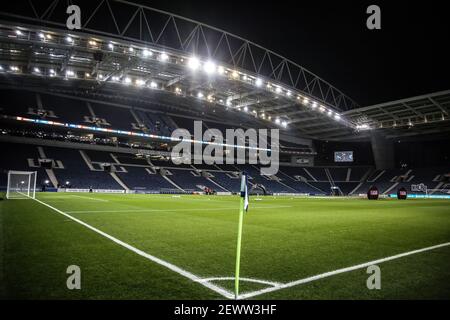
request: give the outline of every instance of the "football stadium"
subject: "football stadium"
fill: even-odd
[[[89,1],[82,5],[81,25],[77,25],[77,7],[66,1],[15,0],[13,4],[2,4],[0,19],[0,292],[1,299],[273,300],[448,299],[450,295],[450,89],[371,105],[361,105],[330,83],[291,60],[238,35],[192,19],[131,2],[116,0]]]

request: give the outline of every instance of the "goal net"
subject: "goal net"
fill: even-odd
[[[35,197],[36,184],[37,172],[19,171],[8,171],[8,180],[6,198],[9,199],[34,199]]]

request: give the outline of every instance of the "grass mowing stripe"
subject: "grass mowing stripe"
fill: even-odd
[[[134,209],[126,210],[97,210],[75,211],[66,211],[66,213],[118,213],[122,212],[126,213],[139,212],[167,212],[190,211],[219,211],[231,209],[236,209],[236,207],[221,207],[219,208],[211,208],[179,209],[138,209],[132,210]],[[266,206],[264,207],[252,207],[252,209],[268,209],[289,208],[293,206]]]
[[[245,299],[257,296],[266,293],[272,292],[310,282],[325,278],[339,274],[348,272],[368,267],[372,265],[378,264],[416,254],[445,247],[450,246],[450,242],[447,242],[433,246],[406,252],[392,256],[379,259],[348,267],[320,274],[291,282],[282,284],[268,288],[256,291],[245,294],[239,296],[238,299]]]
[[[204,286],[228,299],[233,299],[234,295],[230,292],[221,287],[208,282],[201,282],[202,278],[168,262],[151,255],[124,242],[94,227],[52,206],[44,202],[37,199],[32,199],[39,203],[70,219],[105,237],[119,245],[141,256],[146,258],[171,270],[195,282],[199,283]]]

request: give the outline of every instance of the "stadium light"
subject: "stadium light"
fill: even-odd
[[[289,91],[288,90],[286,94],[289,98],[291,96],[291,92]]]
[[[334,116],[336,120],[340,120],[341,118],[342,117],[338,114],[334,114],[336,115]]]
[[[276,118],[275,121],[276,124],[280,124],[280,119],[278,118]]]
[[[248,112],[248,107],[246,106],[243,108],[245,112]]]
[[[50,75],[53,76],[54,76],[56,72],[55,71],[54,69],[50,69],[49,72]]]
[[[223,75],[225,72],[225,68],[223,66],[219,66],[217,69],[218,73],[221,75]]]
[[[258,77],[255,81],[255,85],[258,87],[261,87],[263,83],[263,81],[259,78]]]
[[[3,71],[3,67],[1,65],[0,67],[0,71]]]
[[[52,35],[48,34],[45,36],[48,40],[51,40],[52,39]]]
[[[124,83],[126,84],[130,84],[131,82],[131,78],[127,77],[124,79]]]
[[[153,52],[149,50],[145,49],[144,51],[143,49],[143,56],[145,57],[149,57],[153,56]]]
[[[275,91],[277,92],[275,93],[279,93],[278,94],[282,92],[282,89],[280,87],[276,87]]]
[[[324,106],[320,106],[320,111],[323,112],[325,111],[325,107]]]
[[[66,181],[65,184],[68,185],[70,184],[70,181]]]
[[[287,123],[288,122],[284,121],[281,123],[284,128],[288,127],[287,126]]]
[[[36,73],[40,73],[40,69],[36,67],[32,70]]]
[[[198,92],[197,97],[201,99],[201,98],[205,97],[204,96],[202,92]]]
[[[361,124],[363,125],[357,125],[356,128],[358,130],[366,130],[370,129],[369,125],[365,124]]]
[[[73,41],[72,37],[68,36],[67,35],[66,40],[68,43],[73,43]]]
[[[152,89],[156,89],[158,86],[156,82],[155,81],[151,81],[150,86]]]
[[[10,70],[15,72],[19,71],[19,68],[16,66],[10,66]]]
[[[88,44],[91,46],[96,46],[97,42],[96,44],[96,41],[92,40],[89,40]]]
[[[50,181],[49,180],[45,180],[45,184],[49,184]]]
[[[113,43],[109,43],[108,46],[108,47],[110,50],[114,50],[114,44]]]
[[[159,57],[161,61],[166,62],[169,58],[169,56],[165,53],[161,53]]]
[[[114,76],[113,75],[112,80],[117,82],[120,81],[120,77],[116,76]]]
[[[133,47],[129,47],[129,51],[130,53],[134,52],[134,48]]]
[[[195,57],[191,57],[188,61],[188,66],[191,70],[195,71],[196,70],[200,67],[200,63],[199,59]]]
[[[66,77],[71,77],[75,75],[74,71],[70,70],[67,70],[66,73]]]
[[[237,71],[233,71],[232,76],[232,77],[236,79],[237,78],[239,77],[239,73]]]
[[[16,35],[22,35],[23,33],[19,30],[17,30],[15,31]]]
[[[143,86],[145,83],[145,81],[141,79],[137,79],[135,82],[137,86]]]
[[[38,34],[38,37],[41,39],[45,39],[45,37],[44,32],[43,34],[42,32]]]
[[[330,110],[328,112],[329,117],[330,116],[331,116],[333,112]]]
[[[317,108],[317,102],[313,102],[312,105],[313,110],[314,109]]]
[[[209,61],[204,64],[204,71],[208,74],[213,74],[216,70],[216,64],[214,62],[210,61]]]

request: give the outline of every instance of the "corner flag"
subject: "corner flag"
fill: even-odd
[[[236,258],[235,281],[235,299],[238,299],[239,291],[239,278],[240,266],[241,244],[242,236],[243,222],[244,210],[247,211],[249,203],[248,193],[247,180],[247,175],[244,173],[242,173],[241,182],[240,197],[240,208],[239,217],[238,232],[237,245]]]
[[[244,210],[247,211],[248,211],[249,200],[248,197],[247,177],[247,175],[243,174],[242,174],[241,183],[241,197],[244,198]]]

